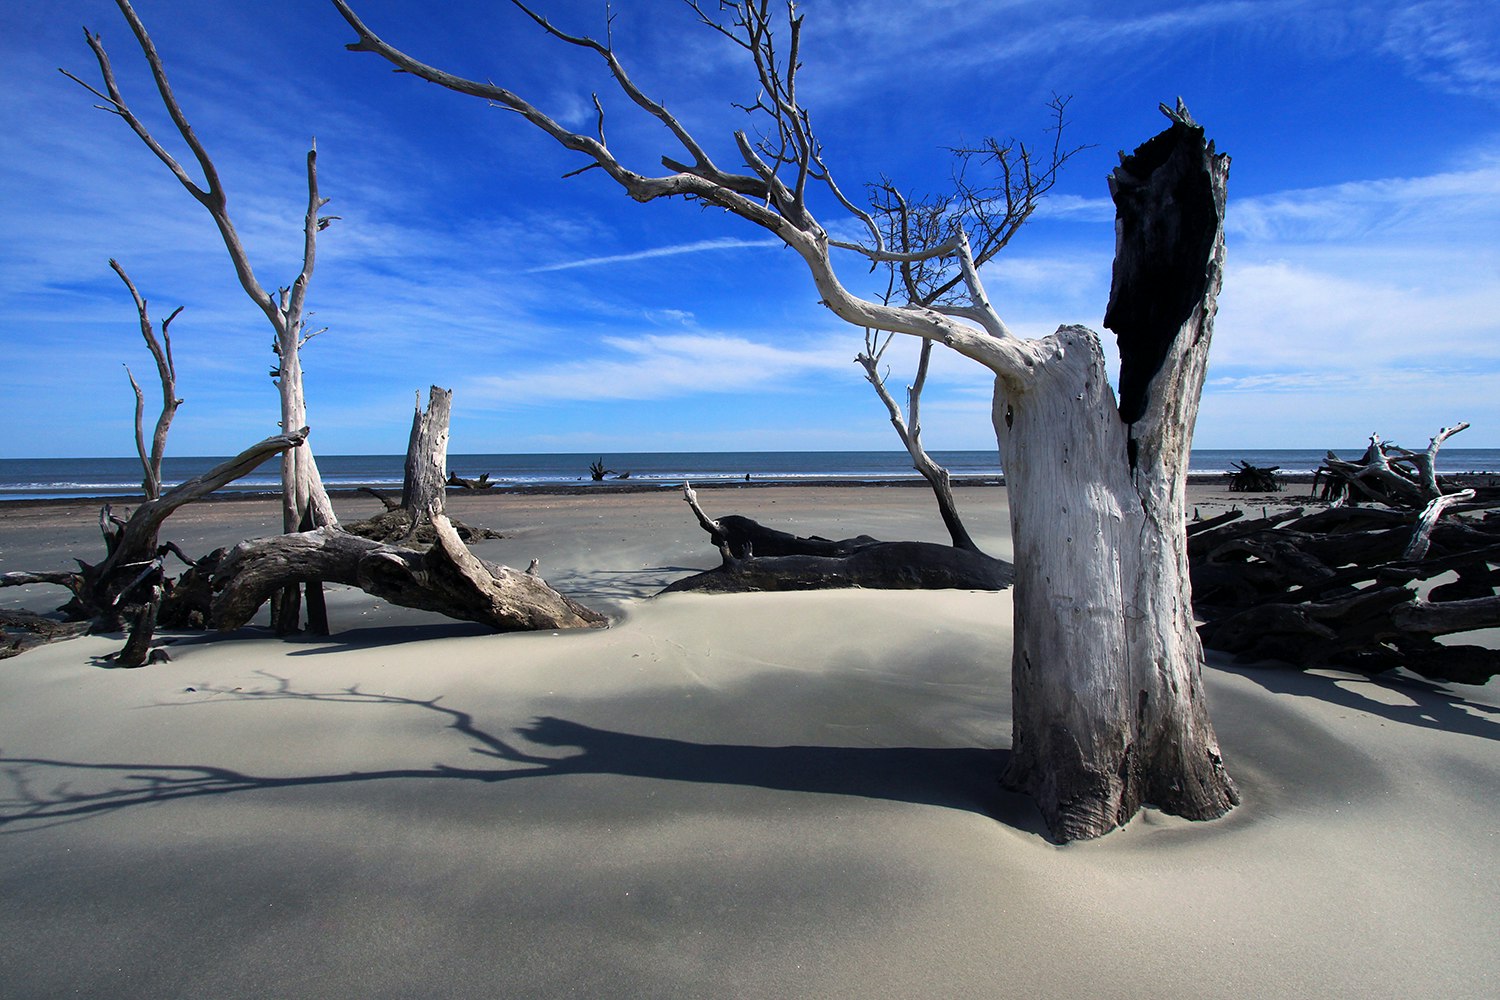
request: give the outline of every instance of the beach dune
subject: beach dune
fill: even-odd
[[[452,513],[510,536],[476,547],[483,557],[516,565],[537,556],[550,583],[616,619],[608,631],[492,636],[473,626],[380,605],[354,590],[332,594],[333,636],[277,641],[263,628],[173,642],[171,662],[129,672],[99,665],[119,640],[89,636],[0,663],[0,996],[151,997],[1182,997],[1492,997],[1499,976],[1496,850],[1500,827],[1500,701],[1492,689],[1216,664],[1205,672],[1214,722],[1245,803],[1219,822],[1191,824],[1149,811],[1099,842],[1051,845],[1030,802],[998,787],[1009,739],[1009,598],[1006,593],[857,591],[650,598],[665,583],[718,561],[682,503],[666,492],[563,497],[455,497]],[[943,540],[928,494],[919,489],[771,488],[713,493],[709,504],[804,533]],[[87,531],[41,528],[58,507],[0,511],[0,547],[8,568],[89,553]],[[192,550],[246,535],[275,504],[241,500],[199,505],[168,523]],[[960,493],[980,545],[1008,557],[1002,488]],[[3,595],[9,606],[47,607],[48,596],[31,590]]]

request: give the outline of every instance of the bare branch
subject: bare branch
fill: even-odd
[[[183,310],[179,306],[162,324],[162,339],[158,340],[149,318],[147,303],[121,265],[114,259],[110,259],[109,264],[129,290],[136,307],[142,336],[156,364],[162,393],[162,408],[154,429],[152,446],[148,454],[144,441],[143,428],[144,397],[141,388],[127,366],[126,371],[136,398],[135,431],[137,450],[143,469],[143,489],[148,500],[159,498],[161,487],[161,468],[169,429],[181,400],[176,397],[175,368],[171,355],[170,324]]]
[[[186,190],[210,212],[233,263],[242,288],[280,332],[283,321],[269,295],[256,279],[245,250],[226,208],[226,197],[214,164],[186,118],[171,88],[161,59],[147,31],[128,0],[116,0],[146,58],[166,110],[203,171],[207,187],[200,187],[173,156],[165,149],[131,110],[120,91],[106,51],[99,35],[86,32],[86,39],[96,58],[108,94],[103,94],[64,70],[65,75],[98,96],[104,97],[154,155],[165,164]]]
[[[694,155],[695,163],[686,166],[664,159],[674,175],[651,177],[627,168],[598,139],[570,131],[515,93],[495,85],[455,76],[419,61],[380,39],[355,15],[346,0],[332,1],[359,38],[348,49],[375,53],[402,70],[452,90],[498,103],[515,111],[567,149],[585,154],[636,200],[643,202],[665,197],[685,197],[721,207],[777,235],[805,260],[824,304],[849,323],[936,340],[1023,384],[1035,376],[1032,348],[1000,339],[921,304],[899,307],[871,301],[851,293],[838,278],[830,261],[827,232],[795,194],[777,175],[778,167],[788,164],[811,175],[818,151],[804,113],[788,100],[795,69],[780,70],[765,1],[725,5],[744,37],[737,43],[751,52],[765,95],[763,104],[776,126],[775,142],[787,141],[787,152],[767,147],[757,150],[743,131],[735,134],[736,144],[758,178],[722,174],[700,153],[701,147],[659,103],[635,98],[639,92],[614,54],[599,43],[576,36],[566,36],[518,3],[543,29],[569,43],[589,48],[604,56],[623,91],[674,131]]]

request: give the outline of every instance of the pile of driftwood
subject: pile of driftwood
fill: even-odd
[[[1468,424],[1442,430],[1425,452],[1410,452],[1374,439],[1360,462],[1345,462],[1330,454],[1319,476],[1339,499],[1332,507],[1308,514],[1301,508],[1248,521],[1236,511],[1187,526],[1195,609],[1205,647],[1237,653],[1242,659],[1276,659],[1304,668],[1328,664],[1372,674],[1400,666],[1431,679],[1483,684],[1500,671],[1500,650],[1438,638],[1500,625],[1500,509],[1500,488],[1461,489],[1436,475],[1433,465],[1439,445]]]

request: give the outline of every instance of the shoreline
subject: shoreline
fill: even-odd
[[[505,484],[479,489],[448,486],[446,497],[569,496],[670,493],[682,490],[684,480],[660,481],[611,479],[599,481]],[[794,479],[772,479],[687,481],[698,491],[785,489],[927,489],[927,481],[914,476],[888,479],[857,479],[837,477],[813,477]],[[0,510],[75,504],[138,504],[144,501],[139,493],[117,493],[0,499]],[[261,489],[235,489],[230,487],[204,497],[193,503],[218,503],[228,501],[277,500],[281,494],[278,486]],[[1280,492],[1252,491],[1238,496],[1317,500],[1296,492],[1296,487],[1311,487],[1315,477],[1310,473],[1279,474],[1284,487]],[[1459,486],[1500,485],[1500,472],[1442,473],[1442,478]],[[1228,491],[1227,473],[1190,473],[1186,479],[1192,489]],[[1007,485],[1003,476],[954,476],[950,484],[957,489],[1003,488]],[[327,490],[331,498],[344,501],[368,499],[365,487],[340,487]],[[400,484],[368,488],[392,496],[399,496]]]

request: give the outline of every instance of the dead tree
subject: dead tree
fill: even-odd
[[[1382,440],[1378,434],[1372,434],[1368,448],[1358,462],[1343,461],[1330,451],[1314,477],[1313,489],[1316,493],[1321,486],[1324,498],[1341,502],[1372,502],[1405,509],[1420,510],[1438,500],[1455,494],[1459,490],[1440,478],[1436,471],[1437,454],[1447,439],[1469,427],[1469,423],[1461,422],[1451,427],[1440,428],[1423,452],[1414,452]],[[1493,496],[1495,491],[1485,490],[1485,497]]]
[[[1085,147],[1063,147],[1067,99],[1054,97],[1049,106],[1053,114],[1051,147],[1038,152],[1020,141],[988,139],[979,146],[954,149],[953,192],[919,198],[902,194],[889,178],[871,186],[871,216],[886,246],[904,248],[901,258],[885,261],[888,278],[880,303],[888,306],[900,291],[909,308],[949,306],[963,308],[966,291],[961,272],[939,257],[926,257],[925,252],[955,238],[961,228],[970,240],[970,255],[976,271],[1006,248],[1056,182],[1065,163]],[[920,399],[926,383],[935,340],[922,338],[916,375],[907,392],[907,420],[886,385],[887,374],[881,374],[880,363],[893,335],[865,328],[865,350],[855,358],[886,409],[892,425],[917,470],[931,486],[953,546],[979,552],[962,521],[952,492],[950,474],[928,454],[921,440]]]
[[[1012,751],[1005,780],[1034,797],[1053,835],[1060,840],[1094,837],[1124,823],[1145,803],[1195,820],[1223,815],[1238,799],[1209,720],[1201,676],[1202,652],[1192,619],[1184,536],[1187,455],[1204,374],[1223,261],[1222,223],[1229,158],[1216,154],[1184,107],[1164,108],[1170,127],[1121,161],[1110,181],[1118,212],[1116,266],[1106,324],[1117,333],[1122,359],[1119,403],[1110,387],[1098,334],[1074,325],[1035,341],[1016,337],[993,308],[975,264],[974,211],[960,199],[952,207],[952,235],[935,246],[892,245],[869,212],[853,204],[834,181],[797,90],[801,20],[793,9],[779,38],[766,0],[721,4],[727,23],[694,6],[705,23],[745,52],[761,94],[750,110],[761,127],[759,142],[741,130],[733,138],[744,172],[722,168],[679,119],[635,84],[609,43],[565,33],[524,5],[516,4],[551,37],[599,56],[628,100],[666,130],[681,150],[639,170],[622,162],[603,136],[573,132],[521,96],[499,85],[459,77],[417,60],[383,41],[341,0],[333,2],[359,37],[348,48],[375,53],[408,74],[509,109],[572,152],[640,202],[677,196],[721,209],[777,236],[805,263],[823,304],[852,325],[934,340],[990,368],[997,378],[992,420],[1006,468],[1016,560]],[[954,302],[894,305],[855,295],[839,278],[835,250],[867,264],[926,260],[950,269]],[[826,207],[852,214],[868,234],[863,244],[833,239],[817,215]]]
[[[241,287],[269,321],[275,334],[272,349],[277,359],[270,373],[280,395],[280,426],[288,432],[308,425],[300,349],[322,330],[306,330],[305,302],[315,263],[317,234],[338,217],[317,214],[329,199],[319,197],[315,145],[306,155],[307,205],[304,213],[302,266],[296,278],[273,297],[259,282],[227,208],[227,198],[214,163],[186,117],[169,84],[164,65],[146,29],[128,0],[115,0],[149,65],[159,95],[172,122],[193,155],[204,178],[201,185],[156,138],[129,106],[120,89],[100,36],[86,31],[86,40],[95,56],[102,79],[103,91],[70,73],[62,72],[104,102],[99,108],[119,116],[212,217],[230,257]],[[310,447],[305,443],[282,454],[283,521],[285,531],[338,524]],[[296,631],[300,615],[298,594],[290,592],[279,602],[279,631]],[[328,631],[320,594],[308,592],[310,626],[319,632]]]
[[[1013,566],[971,549],[923,542],[885,542],[866,535],[840,540],[793,535],[734,514],[711,519],[698,503],[696,491],[684,484],[684,499],[719,551],[723,561],[720,567],[676,581],[662,592],[732,593],[850,588],[1003,590],[1014,581]]]
[[[465,546],[444,514],[435,511],[430,520],[437,541],[426,551],[372,541],[332,527],[241,542],[227,554],[216,577],[212,621],[219,630],[231,630],[246,624],[266,600],[297,580],[314,580],[351,585],[391,603],[483,624],[499,631],[603,627],[608,619],[555,591],[533,572],[489,564],[475,557]]]
[[[357,587],[390,603],[484,624],[498,631],[604,627],[608,619],[555,591],[536,574],[536,562],[525,572],[484,562],[467,549],[457,527],[444,515],[444,482],[452,392],[433,386],[426,411],[417,410],[409,443],[403,502],[384,516],[394,518],[396,542],[360,536],[337,525],[242,542],[220,559],[213,572],[212,624],[219,630],[231,630],[246,624],[270,597],[302,582],[337,583]],[[414,525],[430,533],[431,545],[424,550],[406,544],[422,540]]]
[[[305,440],[306,428],[293,435],[280,435],[261,442],[235,458],[162,494],[162,466],[170,427],[182,400],[178,398],[170,326],[183,309],[175,309],[161,324],[159,338],[150,318],[148,304],[122,266],[113,258],[108,263],[124,283],[134,303],[142,337],[155,363],[163,397],[149,450],[144,437],[144,392],[126,365],[126,373],[135,398],[134,439],[142,471],[143,502],[127,517],[118,517],[107,503],[100,512],[99,523],[105,546],[105,558],[95,565],[79,561],[79,571],[41,574],[7,573],[0,577],[0,585],[51,583],[67,588],[73,597],[59,609],[69,620],[86,623],[88,632],[113,632],[130,624],[126,644],[113,658],[120,667],[140,667],[159,654],[150,648],[165,600],[173,600],[166,612],[166,623],[179,622],[191,615],[194,570],[202,570],[173,543],[160,544],[161,525],[178,507],[199,499],[252,471],[264,460]],[[49,620],[31,615],[28,627],[48,641],[76,634],[76,630],[58,630]],[[180,590],[167,578],[166,559],[173,554],[191,567]],[[12,631],[22,627],[23,616],[11,617]]]

